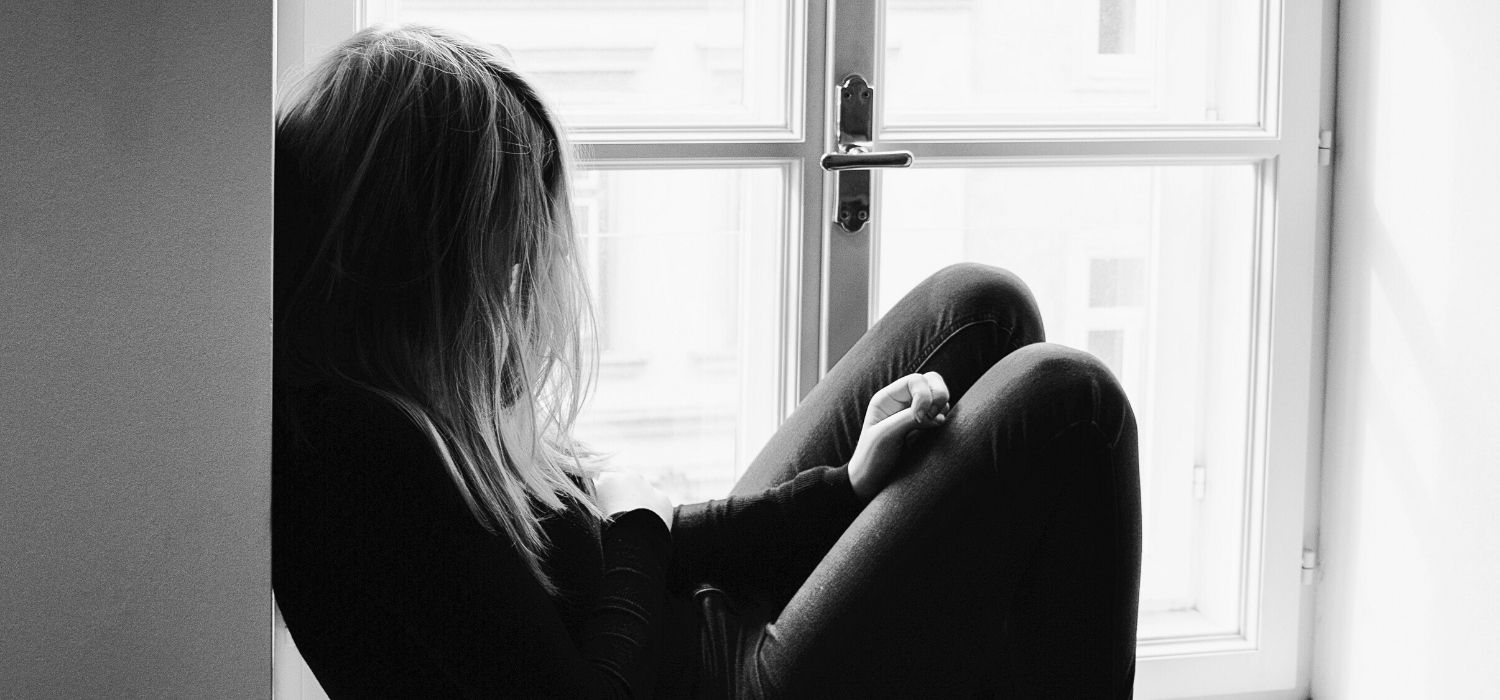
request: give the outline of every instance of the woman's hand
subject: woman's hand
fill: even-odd
[[[949,407],[949,392],[941,376],[934,372],[912,374],[899,379],[876,393],[869,404],[861,434],[854,455],[849,464],[849,478],[856,495],[867,502],[890,481],[906,438],[918,428],[932,428],[944,425]]]
[[[612,517],[617,514],[641,508],[647,508],[658,514],[670,532],[673,522],[673,505],[668,497],[638,474],[617,472],[605,472],[596,479],[596,496],[598,504],[603,512]]]

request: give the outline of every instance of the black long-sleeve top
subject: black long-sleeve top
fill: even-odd
[[[327,380],[276,392],[273,473],[273,585],[281,611],[304,658],[332,697],[636,697],[651,692],[666,635],[691,633],[664,620],[666,600],[705,580],[755,596],[792,590],[861,509],[843,467],[815,467],[761,494],[677,507],[671,532],[655,513],[642,509],[622,514],[599,526],[572,509],[542,521],[551,546],[544,564],[561,593],[551,598],[533,576],[513,544],[479,526],[426,437],[395,407],[354,387]]]

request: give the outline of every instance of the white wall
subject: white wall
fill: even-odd
[[[1324,568],[1318,599],[1313,677],[1315,698],[1471,698],[1500,692],[1500,370],[1500,43],[1500,3],[1483,0],[1343,0],[1341,21],[1331,318],[1321,544]]]
[[[157,2],[6,0],[0,6],[0,450],[0,695],[15,697],[255,698],[269,693],[269,445],[272,3],[235,0],[164,0]]]

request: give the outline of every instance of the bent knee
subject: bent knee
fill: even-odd
[[[955,302],[979,308],[1006,306],[1020,302],[1034,307],[1035,303],[1031,290],[1017,274],[1003,268],[976,262],[960,262],[945,266],[930,276],[928,281],[938,293],[947,296]]]
[[[1077,422],[1090,421],[1096,424],[1107,443],[1113,446],[1134,422],[1130,401],[1123,388],[1110,369],[1094,355],[1078,349],[1051,343],[1036,343],[1016,350],[996,367],[1007,378],[1004,403],[1012,405],[1007,414],[1026,417],[1021,427],[1034,438],[1044,438],[1046,432],[1061,430]]]
[[[961,317],[982,316],[994,317],[1006,323],[1014,331],[1022,331],[1029,334],[1028,343],[1043,340],[1041,318],[1034,298],[1029,288],[1019,276],[1002,268],[976,262],[962,262],[949,265],[932,274],[924,283],[943,306],[953,311]]]

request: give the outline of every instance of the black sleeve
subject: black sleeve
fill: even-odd
[[[687,592],[700,583],[713,583],[762,600],[784,600],[806,577],[862,509],[862,503],[850,487],[847,466],[823,467],[805,469],[791,480],[756,494],[676,507],[673,529],[674,555],[668,580],[670,588]]]
[[[665,576],[673,544],[666,524],[650,510],[630,511],[603,525],[600,547],[605,573],[579,628],[570,632],[555,604],[508,540],[480,528],[420,433],[392,409],[354,411],[312,427],[317,450],[276,449],[273,502],[273,579],[281,609],[303,655],[333,697],[403,696],[621,698],[640,694],[636,682],[651,675],[651,639],[662,615]]]
[[[585,625],[583,655],[594,667],[606,672],[614,683],[625,690],[647,685],[653,670],[647,666],[653,623],[661,613],[664,601],[666,571],[671,551],[671,539],[666,525],[655,512],[644,508],[617,515],[605,525],[602,538],[604,573],[600,595]]]

